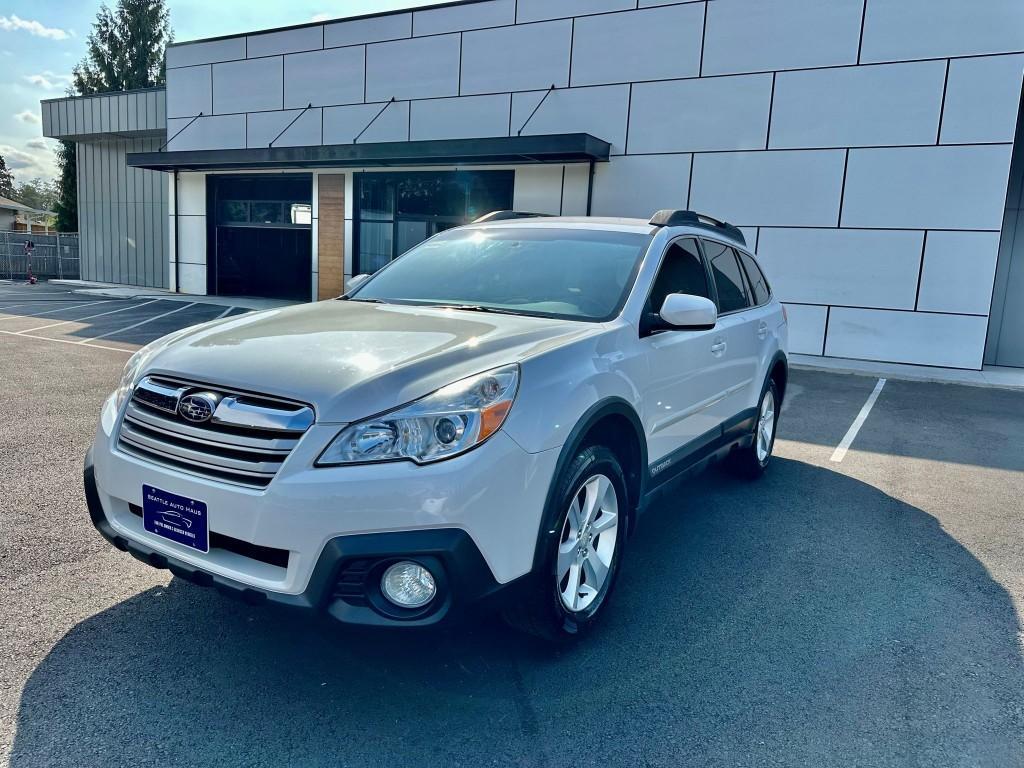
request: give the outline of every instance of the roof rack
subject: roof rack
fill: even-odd
[[[666,209],[657,211],[650,220],[651,225],[659,227],[687,226],[698,227],[711,230],[737,241],[745,246],[746,242],[743,234],[739,228],[728,223],[694,211]]]
[[[550,214],[535,213],[509,210],[497,210],[484,215],[474,220],[474,224],[479,223],[503,221],[523,218],[546,217],[550,216]]]

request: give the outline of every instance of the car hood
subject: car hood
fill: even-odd
[[[339,423],[362,419],[410,402],[452,382],[499,365],[515,362],[601,330],[599,324],[438,308],[333,300],[312,304],[265,311],[220,320],[181,332],[157,351],[144,367],[146,372],[170,375],[199,383],[294,399],[314,405],[318,422]]]

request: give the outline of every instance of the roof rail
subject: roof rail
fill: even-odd
[[[746,246],[745,237],[739,228],[726,222],[718,220],[705,214],[687,210],[664,209],[656,212],[649,223],[654,226],[661,227],[684,226],[698,227],[715,231],[737,241]]]
[[[550,216],[550,214],[535,213],[509,210],[497,210],[484,215],[476,219],[473,223],[479,223],[503,221],[523,218],[546,217]]]

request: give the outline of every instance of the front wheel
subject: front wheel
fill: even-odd
[[[762,475],[770,462],[774,445],[779,408],[781,403],[775,382],[769,379],[760,399],[754,424],[751,445],[735,450],[730,457],[730,464],[737,473],[750,479],[756,479]]]
[[[505,620],[513,627],[552,641],[568,640],[587,630],[596,620],[608,600],[616,578],[626,533],[626,522],[629,510],[623,471],[615,455],[604,447],[596,446],[583,449],[562,473],[554,499],[560,513],[553,529],[558,534],[550,538],[543,567],[538,574],[536,587],[525,595],[523,600],[504,613]]]

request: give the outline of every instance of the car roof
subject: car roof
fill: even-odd
[[[737,245],[747,250],[749,247],[724,234],[709,232],[706,228],[690,226],[662,227],[652,225],[648,220],[637,218],[615,217],[561,216],[538,216],[508,219],[467,224],[465,228],[571,228],[604,231],[629,232],[652,235],[663,229],[671,231],[674,236],[681,234],[691,234],[713,239],[721,239]]]

